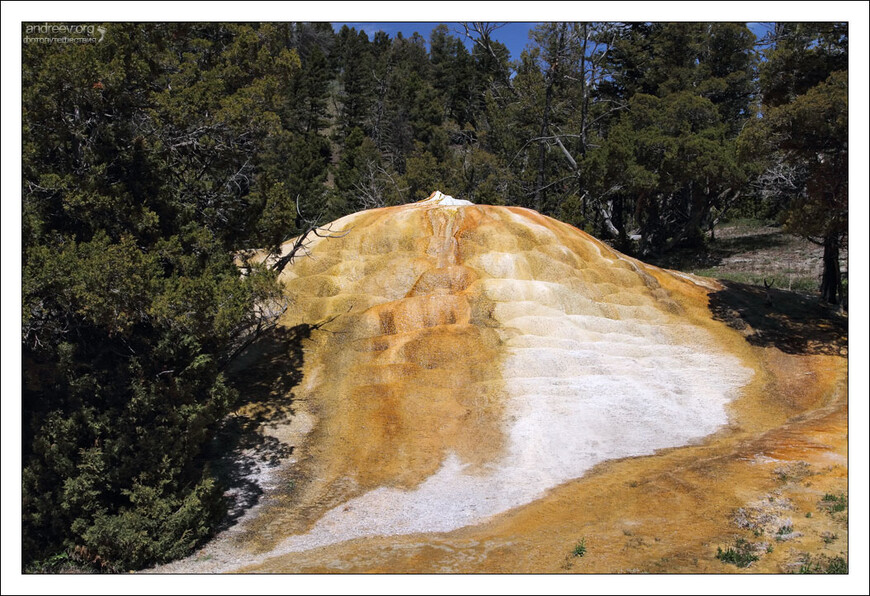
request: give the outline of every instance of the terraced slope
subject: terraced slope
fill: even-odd
[[[712,319],[706,303],[714,282],[652,267],[622,255],[577,229],[525,209],[474,205],[437,194],[420,203],[357,213],[337,221],[333,227],[349,231],[342,238],[317,240],[310,258],[298,260],[282,274],[292,305],[284,326],[328,322],[305,342],[304,379],[294,392],[295,425],[264,430],[294,444],[293,455],[271,473],[274,483],[267,500],[231,532],[234,555],[219,549],[207,565],[184,570],[227,571],[267,562],[265,570],[319,570],[316,552],[346,562],[326,569],[394,570],[378,566],[377,555],[359,568],[353,540],[389,546],[396,570],[472,571],[489,569],[485,552],[466,565],[432,563],[426,556],[396,563],[396,544],[424,550],[431,540],[420,536],[454,536],[536,509],[602,462],[654,454],[665,448],[704,444],[705,437],[735,429],[733,400],[766,382],[764,365],[738,334]],[[547,514],[534,516],[545,529]],[[548,571],[534,564],[524,571]]]

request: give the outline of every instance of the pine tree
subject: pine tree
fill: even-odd
[[[346,137],[353,129],[358,127],[368,131],[367,118],[369,114],[373,93],[372,62],[368,37],[364,31],[357,31],[344,25],[339,33],[336,44],[340,59],[340,67],[339,82],[341,86],[340,99],[341,107],[338,121],[341,138]]]

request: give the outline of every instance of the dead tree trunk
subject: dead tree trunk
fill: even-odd
[[[549,133],[551,112],[555,87],[559,80],[562,56],[566,41],[567,23],[562,23],[556,40],[556,46],[549,67],[545,97],[545,102],[539,137],[541,138],[539,149],[537,186],[534,197],[535,210],[540,212],[543,206],[546,175],[546,153],[548,145],[546,139]]]

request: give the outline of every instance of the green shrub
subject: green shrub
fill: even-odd
[[[835,495],[827,492],[822,499],[822,507],[827,510],[831,514],[844,511],[847,507],[847,501],[846,496],[842,493],[839,495]]]
[[[68,573],[77,568],[76,562],[68,551],[62,551],[43,559],[31,562],[25,569],[26,573],[36,574],[59,573]]]
[[[83,534],[83,540],[90,552],[99,553],[101,558],[111,561],[112,566],[121,569],[135,569],[166,562],[189,555],[200,542],[209,535],[212,527],[221,514],[221,494],[212,478],[206,478],[183,499],[163,496],[156,488],[137,485],[128,493],[134,506],[117,514],[97,516]]]
[[[716,558],[725,563],[729,563],[741,568],[747,567],[753,562],[760,558],[754,553],[754,545],[748,541],[742,538],[738,538],[733,547],[729,547],[724,550],[720,547],[717,548]]]

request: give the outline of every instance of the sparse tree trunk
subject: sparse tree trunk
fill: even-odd
[[[545,102],[540,131],[541,142],[539,146],[537,187],[534,196],[535,210],[541,212],[544,201],[544,191],[546,176],[546,163],[547,137],[549,133],[550,123],[550,114],[553,100],[554,88],[559,79],[560,62],[563,58],[562,54],[565,46],[567,23],[562,23],[556,41],[555,50],[549,58],[551,61],[547,78],[547,84],[545,96]]]
[[[374,120],[372,128],[372,138],[377,148],[382,149],[382,138],[383,118],[385,110],[385,105],[387,90],[387,81],[390,73],[389,68],[380,79],[374,71],[372,75],[377,84],[377,97],[375,105],[375,109]]]
[[[822,280],[820,289],[823,299],[832,304],[839,304],[839,300],[841,292],[841,275],[839,265],[839,235],[836,233],[829,233],[824,240],[823,267]]]
[[[589,100],[589,90],[586,78],[586,57],[588,45],[589,30],[588,23],[582,23],[583,41],[580,59],[580,71],[581,105],[580,140],[580,156],[585,157],[587,149],[587,127]]]
[[[535,210],[540,212],[542,207],[545,182],[546,157],[547,141],[542,138],[547,136],[549,125],[549,116],[551,107],[553,88],[552,78],[546,89],[545,103],[540,133],[541,140],[539,146],[538,171],[538,177],[537,186],[535,194]]]

